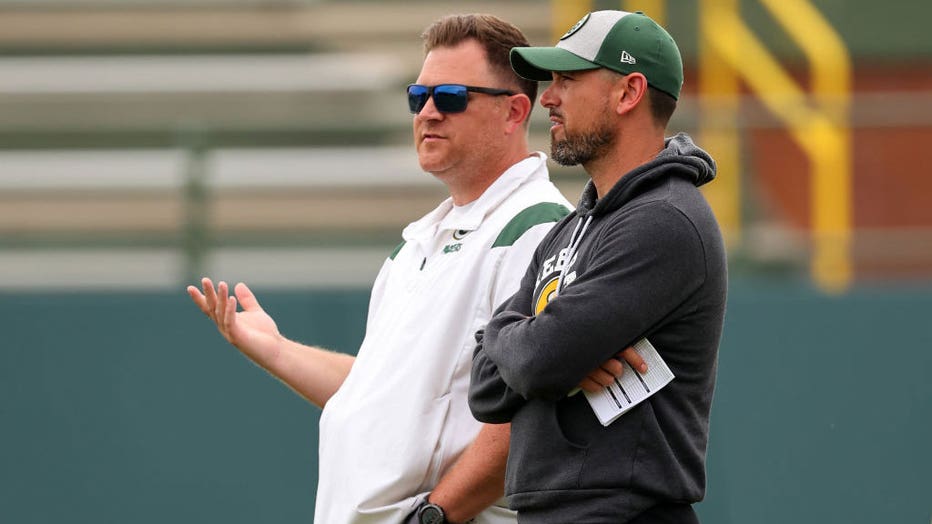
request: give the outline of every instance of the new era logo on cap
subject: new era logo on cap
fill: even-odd
[[[636,59],[626,51],[622,51],[621,57],[620,58],[620,62],[630,64],[636,64]]]

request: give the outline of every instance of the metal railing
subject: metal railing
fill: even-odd
[[[851,141],[848,115],[850,104],[851,62],[841,38],[807,0],[759,0],[806,55],[811,77],[811,94],[793,79],[740,18],[736,0],[702,0],[700,8],[700,37],[703,57],[700,86],[700,96],[712,141],[723,150],[718,153],[719,167],[726,173],[738,173],[736,110],[734,103],[739,77],[773,114],[782,121],[794,141],[806,155],[809,162],[811,233],[813,248],[810,266],[811,276],[819,287],[828,292],[843,292],[852,281],[852,266],[850,258],[852,217],[852,188]],[[718,188],[725,193],[714,196],[713,204],[720,209],[724,229],[733,232],[740,231],[740,186],[738,180],[730,180]],[[740,237],[731,233],[732,240]]]
[[[713,152],[718,164],[719,180],[705,191],[720,221],[729,246],[733,249],[740,244],[742,236],[742,202],[739,111],[742,81],[780,121],[806,156],[809,164],[812,253],[810,265],[811,276],[819,287],[830,292],[843,292],[851,283],[852,174],[850,129],[848,124],[851,93],[851,61],[843,41],[809,0],[758,0],[785,32],[799,47],[808,59],[811,87],[808,91],[795,80],[740,17],[738,0],[700,0],[698,12],[699,36],[699,89],[702,143]],[[585,0],[553,1],[553,33],[557,37],[577,19],[593,8],[593,2]],[[642,10],[663,25],[666,17],[666,0],[627,0],[620,2],[623,10]]]

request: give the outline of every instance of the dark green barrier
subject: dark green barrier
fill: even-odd
[[[928,523],[932,514],[932,379],[932,289],[860,289],[842,297],[827,297],[811,291],[807,286],[776,282],[732,281],[713,412],[709,460],[709,490],[699,512],[707,524],[843,523],[847,524]]]
[[[0,364],[0,523],[33,523],[311,523],[316,485],[317,410],[239,355],[180,290],[176,294],[48,295],[0,296],[0,318],[3,323]],[[353,352],[361,340],[368,298],[366,293],[260,294],[260,299],[290,336]]]
[[[317,411],[230,348],[180,291],[175,294],[0,294],[0,521],[14,523],[291,523],[312,521],[316,481]],[[732,284],[712,425],[708,499],[698,507],[705,524],[929,522],[932,510],[928,489],[932,484],[932,352],[932,290],[862,289],[840,298],[821,297],[804,286],[737,281]],[[260,293],[259,297],[287,335],[352,353],[362,338],[367,301],[367,292]]]

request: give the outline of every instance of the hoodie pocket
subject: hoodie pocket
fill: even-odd
[[[635,407],[606,428],[600,424],[582,394],[555,403],[531,401],[515,418],[512,425],[512,443],[508,466],[506,488],[507,494],[547,490],[612,489],[631,486],[633,472],[639,456],[647,469],[654,468],[655,457],[644,457],[646,444],[656,440],[662,441],[663,435],[659,432],[649,401]]]
[[[578,487],[580,474],[585,463],[588,450],[586,445],[571,441],[562,430],[556,413],[556,404],[542,401],[530,401],[516,416],[512,422],[511,448],[509,455],[506,476],[506,494],[511,494],[534,491],[574,489]]]

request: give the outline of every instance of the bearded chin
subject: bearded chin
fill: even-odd
[[[587,159],[581,157],[579,149],[572,141],[566,139],[552,142],[551,149],[551,157],[559,164],[565,166],[574,166],[579,164]]]
[[[602,156],[609,148],[616,137],[606,129],[601,130],[575,136],[568,136],[562,140],[552,140],[551,149],[551,157],[559,164],[565,166],[584,165]]]

